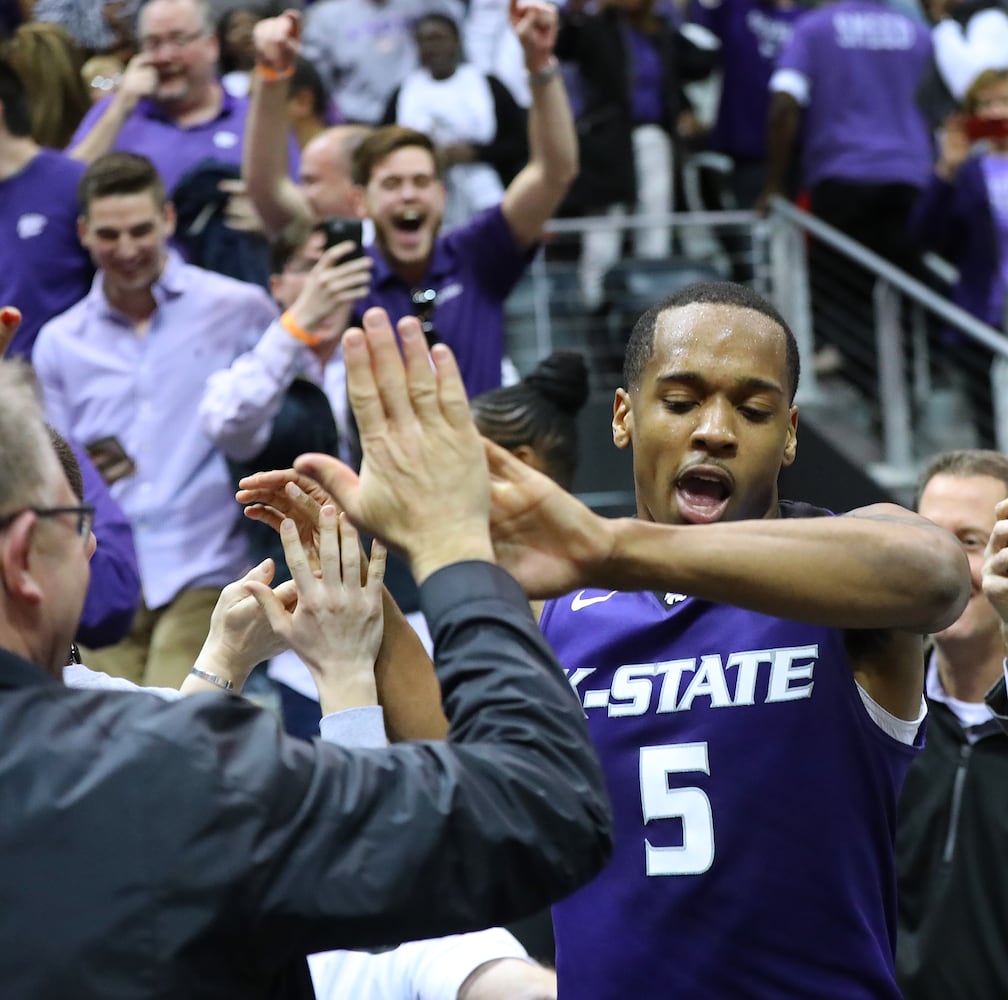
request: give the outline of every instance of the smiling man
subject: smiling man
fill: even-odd
[[[222,587],[246,569],[247,550],[225,460],[202,430],[197,411],[208,376],[254,345],[278,312],[263,289],[185,264],[167,244],[174,230],[174,211],[149,160],[129,153],[109,153],[90,166],[81,178],[79,233],[98,270],[92,289],[82,301],[45,325],[36,341],[33,360],[43,391],[47,418],[63,435],[85,446],[133,526],[144,600],[125,642],[89,655],[89,664],[108,673],[157,686],[176,688],[188,672],[205,636],[211,612]]]
[[[546,604],[541,624],[583,706],[617,817],[614,860],[592,883],[554,907],[560,994],[597,1000],[663,1000],[668,996],[898,1000],[893,961],[896,913],[893,841],[897,795],[922,738],[923,633],[940,631],[957,619],[970,593],[967,562],[956,538],[910,511],[886,503],[841,515],[778,499],[777,474],[796,458],[798,358],[794,337],[777,311],[748,287],[718,282],[692,286],[646,312],[633,330],[614,407],[613,432],[617,447],[632,448],[638,518],[604,520],[500,449],[489,449],[495,484],[494,550],[533,597],[562,596]]]
[[[151,159],[170,193],[184,174],[205,158],[240,166],[249,100],[227,94],[217,75],[219,52],[212,11],[205,0],[150,0],[142,8],[137,25],[140,53],[131,61],[117,94],[97,103],[82,122],[70,143],[71,156],[88,163],[112,149],[138,153]],[[288,139],[288,153],[296,170],[299,153],[295,140]]]

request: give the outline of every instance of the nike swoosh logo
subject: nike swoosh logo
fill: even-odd
[[[607,594],[590,598],[583,598],[584,591],[582,590],[572,599],[571,606],[571,611],[577,611],[595,604],[601,603],[608,600],[618,592],[613,590]]]

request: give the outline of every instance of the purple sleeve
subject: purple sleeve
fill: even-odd
[[[67,152],[73,149],[91,130],[107,108],[111,100],[111,97],[102,99],[92,106],[81,121],[66,147]]]
[[[779,55],[775,66],[775,70],[788,69],[793,70],[810,79],[812,78],[815,62],[811,55],[810,38],[811,28],[819,22],[817,18],[807,17],[796,22],[792,36]],[[822,55],[820,49],[820,60]]]
[[[118,642],[128,634],[141,598],[139,573],[130,525],[123,511],[111,496],[103,479],[83,450],[73,443],[72,448],[81,468],[84,486],[84,500],[96,508],[94,525],[97,547],[90,564],[91,579],[77,636],[83,646],[97,648]]]
[[[466,261],[480,286],[492,296],[503,301],[525,273],[540,246],[538,242],[523,251],[515,239],[500,207],[496,206],[479,215],[470,222],[451,233],[448,238],[453,240],[458,258]]]

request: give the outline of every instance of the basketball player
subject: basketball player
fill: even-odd
[[[633,331],[614,408],[615,445],[633,448],[637,519],[603,520],[498,448],[487,446],[495,482],[495,552],[534,596],[567,595],[546,604],[541,623],[583,705],[617,818],[615,857],[598,878],[554,908],[560,995],[595,1000],[811,998],[818,1000],[898,1000],[892,960],[896,909],[893,840],[895,805],[905,773],[922,741],[923,636],[955,621],[970,592],[965,558],[955,538],[907,510],[886,503],[840,515],[778,500],[777,475],[796,455],[798,357],[793,335],[774,308],[743,285],[709,284],[692,287],[646,312]]]

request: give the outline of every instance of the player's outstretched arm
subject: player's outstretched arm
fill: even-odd
[[[762,519],[701,525],[662,525],[630,518],[609,520],[597,516],[542,475],[495,446],[486,445],[493,481],[493,539],[499,561],[520,580],[532,597],[547,597],[589,586],[626,590],[667,589],[779,616],[848,629],[898,629],[924,634],[938,631],[955,621],[968,599],[970,588],[967,561],[955,538],[931,522],[894,504],[879,504],[834,518]]]

